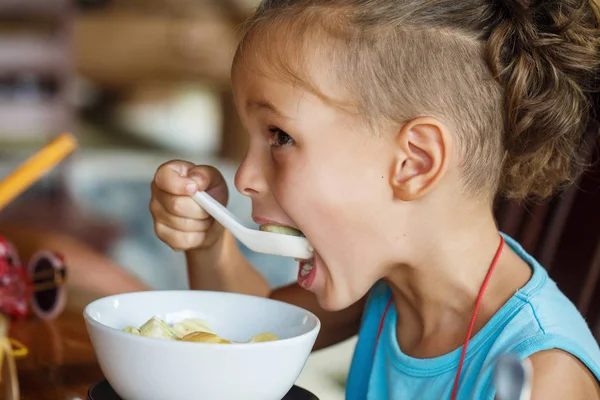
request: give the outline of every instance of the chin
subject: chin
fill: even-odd
[[[335,312],[343,310],[345,307],[341,306],[335,302],[325,301],[320,298],[317,298],[318,301],[320,306],[326,311],[331,312]]]
[[[315,293],[319,304],[323,309],[330,312],[334,312],[343,310],[355,303],[359,299],[349,299],[345,297],[340,296],[336,296],[336,293],[326,292],[321,292],[319,293]]]

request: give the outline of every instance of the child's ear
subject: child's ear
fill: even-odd
[[[432,117],[418,117],[404,124],[395,136],[395,155],[391,178],[391,184],[395,197],[404,201],[410,201],[420,198],[432,190],[447,172],[453,145],[452,138],[446,126],[438,120]]]

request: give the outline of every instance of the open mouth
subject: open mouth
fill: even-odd
[[[311,287],[315,279],[317,270],[315,263],[315,257],[309,260],[297,259],[299,263],[299,267],[297,279],[299,285],[307,289]],[[306,237],[300,230],[287,226],[269,223],[267,224],[260,225],[259,229],[262,231],[301,237]]]

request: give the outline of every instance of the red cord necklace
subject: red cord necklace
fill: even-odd
[[[500,243],[478,295],[475,306],[462,350],[461,356],[453,388],[451,400],[455,400],[458,392],[459,384],[464,361],[467,349],[479,310],[484,293],[489,283],[492,274],[497,264],[505,244],[504,238],[500,235]],[[388,310],[393,302],[393,298],[390,298],[386,306],[379,325],[376,341],[376,346],[378,344]]]

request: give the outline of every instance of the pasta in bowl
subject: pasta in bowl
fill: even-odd
[[[178,340],[188,342],[223,344],[231,344],[232,341],[220,337],[212,330],[207,322],[197,318],[188,318],[176,323],[171,327],[166,322],[155,316],[146,321],[139,329],[128,325],[123,331],[143,336],[163,339],[168,340]],[[269,332],[265,332],[251,337],[248,343],[255,343],[278,340],[277,335]]]

